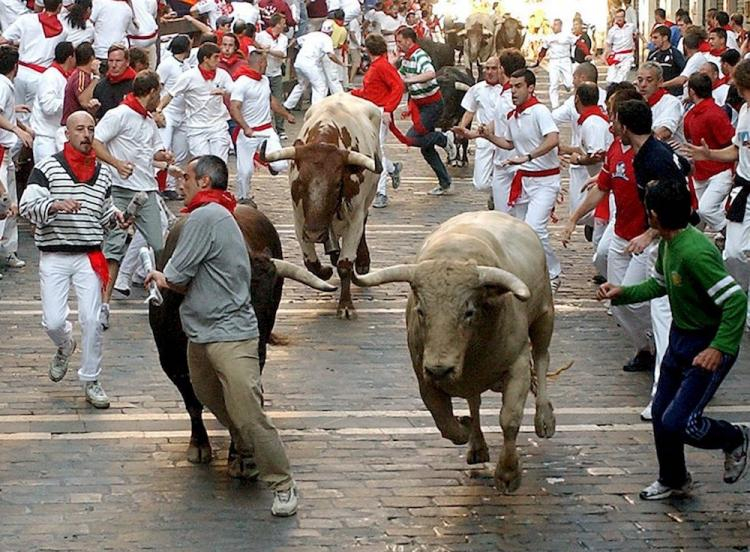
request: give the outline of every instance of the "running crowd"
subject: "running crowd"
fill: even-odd
[[[229,277],[249,285],[249,264],[231,253],[243,248],[241,235],[229,212],[237,202],[227,191],[229,152],[237,158],[236,199],[252,201],[251,179],[263,155],[280,149],[294,110],[309,89],[312,103],[350,87],[364,53],[370,59],[362,87],[352,92],[382,108],[381,148],[390,129],[403,144],[417,147],[438,178],[432,196],[452,193],[451,179],[435,145],[456,156],[455,136],[475,141],[474,186],[490,193],[489,207],[522,219],[536,231],[544,247],[552,290],[561,285],[561,268],[548,228],[560,196],[562,167],[569,170],[570,215],[561,240],[565,246],[579,223],[593,244],[595,266],[603,283],[599,291],[634,349],[625,371],[655,371],[653,398],[641,416],[654,422],[661,477],[641,494],[649,500],[686,492],[692,483],[681,452],[683,443],[726,451],[725,482],[737,482],[747,468],[748,429],[703,417],[703,410],[736,359],[747,315],[750,169],[750,119],[745,101],[750,100],[750,46],[741,17],[713,11],[704,30],[679,11],[673,25],[660,9],[648,39],[649,59],[637,67],[636,84],[628,82],[640,38],[623,8],[615,13],[600,62],[607,65],[607,90],[600,89],[595,56],[578,20],[569,34],[557,19],[537,61],[549,60],[552,111],[536,98],[536,77],[519,50],[506,49],[485,61],[482,80],[468,89],[462,103],[467,112],[455,128],[435,130],[443,105],[434,65],[416,39],[442,34],[429,2],[363,5],[357,0],[227,2],[220,0],[162,6],[151,0],[43,0],[43,6],[0,0],[0,191],[11,205],[0,222],[6,266],[19,269],[17,215],[32,221],[39,251],[43,325],[57,349],[48,374],[56,382],[64,378],[76,344],[68,317],[68,290],[75,287],[82,333],[80,378],[88,402],[105,409],[110,402],[100,383],[103,333],[109,326],[112,293],[129,294],[142,245],[160,253],[173,216],[163,199],[182,199],[191,215],[170,264],[144,278],[187,294],[180,315],[190,342],[189,363],[194,386],[209,394],[201,398],[257,460],[256,472],[275,489],[274,515],[293,515],[297,504],[296,489],[281,442],[261,407],[260,373],[254,358],[251,380],[229,368],[250,358],[258,331],[247,293],[241,309],[216,314],[212,293],[221,294]],[[180,15],[200,33],[174,36],[157,57],[157,20]],[[22,197],[16,198],[14,161],[23,149],[32,149],[35,162]],[[383,168],[374,207],[387,206],[386,179],[397,188],[401,166],[388,161],[382,149]],[[402,135],[392,120],[406,88],[412,127]],[[285,96],[284,74],[294,70],[297,85]],[[559,125],[571,125],[571,143],[561,143]],[[289,169],[286,160],[267,165],[272,174]],[[560,104],[560,86],[575,92]],[[706,235],[723,244],[723,258]],[[200,226],[213,229],[211,242]],[[223,400],[214,400],[225,381]]]

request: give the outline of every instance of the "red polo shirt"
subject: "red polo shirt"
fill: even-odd
[[[607,152],[602,169],[598,177],[598,188],[603,191],[614,193],[616,208],[614,232],[619,237],[626,240],[630,240],[640,235],[648,229],[645,208],[639,197],[633,165],[634,151],[632,147],[624,152],[621,140],[616,138]]]
[[[363,79],[363,88],[351,91],[353,95],[370,101],[378,106],[383,108],[385,112],[392,113],[398,106],[402,98],[404,90],[404,84],[397,70],[389,62],[386,55],[380,55],[373,60]]]
[[[684,134],[687,141],[694,145],[701,145],[701,140],[705,140],[710,149],[721,149],[731,144],[735,131],[725,111],[714,102],[713,97],[703,100],[688,111],[684,118]],[[732,169],[733,163],[729,162],[709,161],[696,161],[694,178],[701,181],[705,180],[723,171]]]

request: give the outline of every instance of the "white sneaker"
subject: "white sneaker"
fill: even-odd
[[[384,194],[378,193],[375,198],[375,199],[372,204],[374,208],[383,208],[387,207],[388,203],[388,197]]]
[[[84,389],[86,400],[96,408],[105,409],[110,407],[110,402],[108,397],[98,381],[91,382],[85,382]]]
[[[292,483],[292,487],[284,491],[275,491],[274,495],[274,499],[271,511],[272,515],[279,517],[289,517],[295,515],[297,510],[299,494],[295,483]]]
[[[661,500],[672,497],[685,497],[689,495],[693,487],[693,483],[691,475],[688,473],[686,482],[680,488],[674,488],[664,485],[658,480],[653,482],[652,484],[640,491],[639,496],[642,500]]]
[[[455,139],[453,131],[449,130],[444,133],[446,137],[446,142],[445,149],[448,156],[448,160],[450,161],[456,158],[458,154],[456,145],[455,144]]]
[[[16,253],[11,253],[6,259],[6,264],[8,267],[18,269],[26,267],[26,262],[22,260],[17,257]]]
[[[70,358],[75,350],[77,345],[75,339],[71,338],[67,344],[58,348],[49,368],[49,376],[51,381],[58,382],[63,379],[67,372]]]
[[[449,195],[453,193],[453,188],[451,184],[446,188],[437,185],[432,189],[427,192],[428,195],[437,196]]]
[[[560,276],[559,275],[549,280],[550,284],[553,295],[556,294],[561,285],[562,281]]]
[[[107,330],[110,325],[110,308],[109,304],[105,303],[101,306],[99,317],[99,322],[103,330]]]
[[[641,419],[644,421],[650,421],[653,419],[652,416],[652,401],[650,401],[646,407],[643,410],[640,415]]]
[[[723,478],[724,482],[730,484],[735,483],[746,475],[748,467],[748,448],[750,445],[750,428],[746,426],[739,426],[743,434],[743,442],[736,448],[733,451],[725,453],[724,473]]]

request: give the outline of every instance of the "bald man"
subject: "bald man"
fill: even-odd
[[[63,150],[38,162],[30,175],[19,206],[21,215],[29,220],[35,227],[34,240],[40,251],[40,287],[43,312],[42,324],[57,350],[49,366],[49,377],[54,382],[60,382],[67,372],[69,361],[77,346],[68,317],[68,296],[72,283],[78,300],[78,318],[81,329],[81,363],[77,376],[83,384],[86,401],[98,408],[109,408],[110,402],[100,383],[102,351],[102,329],[98,321],[103,289],[108,282],[108,268],[101,249],[105,231],[117,225],[126,226],[122,213],[113,206],[111,199],[112,174],[109,167],[98,162],[93,147],[95,121],[89,113],[79,110],[68,117],[66,127],[66,141]]]

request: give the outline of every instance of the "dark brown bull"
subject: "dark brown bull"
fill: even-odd
[[[506,16],[503,21],[497,29],[495,39],[496,51],[499,52],[504,49],[511,48],[520,49],[525,41],[525,34],[522,34],[523,26],[518,20],[512,17]]]

